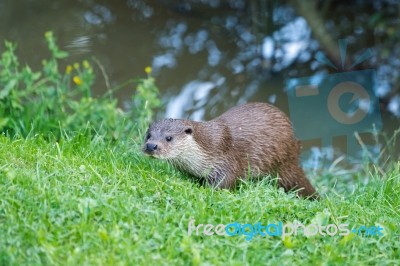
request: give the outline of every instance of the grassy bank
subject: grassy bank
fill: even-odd
[[[156,265],[247,265],[332,265],[337,263],[352,265],[394,265],[400,261],[400,242],[398,229],[400,198],[399,164],[384,176],[372,174],[370,183],[366,186],[359,184],[355,192],[342,195],[331,193],[318,202],[297,199],[291,194],[286,194],[265,182],[244,184],[236,191],[217,191],[199,186],[166,164],[143,157],[135,143],[117,146],[105,143],[99,138],[90,139],[79,135],[73,138],[55,142],[45,141],[37,137],[24,139],[0,137],[0,265],[147,265],[152,262]],[[345,236],[293,236],[289,237],[255,236],[249,242],[245,236],[188,236],[188,222],[193,218],[196,223],[227,224],[236,221],[240,223],[268,223],[301,221],[306,224],[313,223],[331,224],[348,223],[351,227],[379,225],[383,228],[383,236],[365,237],[352,234]]]
[[[15,51],[16,46],[8,42],[0,60],[0,265],[150,265],[309,265],[397,265],[400,260],[399,222],[400,218],[400,165],[395,161],[389,168],[385,160],[386,173],[373,167],[347,180],[353,182],[353,190],[332,173],[312,181],[324,196],[319,202],[299,199],[293,194],[286,194],[266,181],[242,183],[238,190],[228,191],[202,187],[165,163],[144,157],[140,151],[140,135],[154,117],[153,110],[160,106],[160,97],[149,67],[145,68],[148,77],[131,81],[108,90],[106,94],[96,98],[91,96],[95,69],[89,60],[68,65],[65,70],[60,70],[59,61],[67,58],[67,53],[58,49],[53,33],[49,32],[45,35],[51,58],[43,61],[43,69],[35,71],[19,63]],[[349,224],[349,229],[357,229],[363,226],[381,228],[382,235],[366,237],[363,230],[360,235],[306,236],[302,234],[283,237],[250,235],[251,231],[244,231],[244,235],[227,236],[196,234],[196,230],[189,236],[188,227],[192,220],[194,224],[229,224],[235,222],[245,224],[293,223],[297,221],[307,225]],[[129,110],[122,111],[112,93],[117,89],[135,84]]]

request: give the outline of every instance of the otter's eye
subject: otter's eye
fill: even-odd
[[[166,139],[166,141],[170,142],[173,138],[171,136],[167,136]]]
[[[149,132],[146,137],[147,140],[150,139],[151,135]]]

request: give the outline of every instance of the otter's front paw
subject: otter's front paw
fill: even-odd
[[[220,189],[229,189],[233,187],[234,179],[229,176],[218,172],[219,171],[215,171],[211,173],[210,173],[207,178],[207,181],[210,186]]]

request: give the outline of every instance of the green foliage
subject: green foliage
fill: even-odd
[[[332,265],[397,265],[400,260],[399,218],[400,214],[400,164],[383,175],[374,171],[366,175],[359,173],[360,181],[353,184],[355,188],[339,194],[331,186],[327,195],[319,201],[302,200],[275,188],[267,182],[247,182],[234,191],[216,190],[198,185],[167,165],[144,157],[131,145],[120,146],[99,144],[96,140],[83,135],[64,139],[59,143],[44,141],[38,137],[14,140],[0,135],[0,265]],[[194,218],[196,224],[258,223],[293,222],[331,224],[349,223],[349,228],[379,225],[384,228],[384,235],[367,237],[351,234],[347,236],[310,236],[294,235],[284,238],[258,235],[248,242],[245,235],[229,237],[220,236],[188,235],[188,222]],[[369,185],[363,183],[364,178],[370,179]]]
[[[42,70],[35,72],[28,66],[21,67],[18,59],[15,54],[16,46],[9,42],[5,42],[6,49],[2,54],[0,61],[0,131],[13,135],[17,134],[26,137],[31,133],[59,137],[65,132],[69,134],[83,130],[93,135],[97,134],[108,139],[118,139],[122,134],[137,130],[142,130],[153,117],[154,109],[161,106],[155,81],[149,74],[147,78],[138,80],[137,90],[132,99],[132,107],[129,112],[125,112],[118,108],[117,100],[110,95],[94,98],[91,89],[96,76],[91,65],[86,59],[81,63],[76,63],[67,66],[65,72],[60,71],[59,61],[68,57],[68,53],[59,49],[52,33],[47,31],[45,38],[51,55],[50,58],[42,61]]]
[[[135,114],[141,130],[145,130],[148,125],[152,120],[153,116],[154,109],[161,107],[161,102],[158,96],[158,90],[155,84],[154,78],[149,76],[148,78],[140,81],[137,87],[137,91],[134,98],[134,102],[133,106],[134,108],[132,113]]]

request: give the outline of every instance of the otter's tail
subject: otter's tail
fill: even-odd
[[[292,190],[298,190],[298,195],[308,198],[313,199],[318,199],[319,195],[306,177],[304,172],[299,165],[293,163],[289,163],[281,166],[278,170],[278,185],[284,188],[286,192]]]

